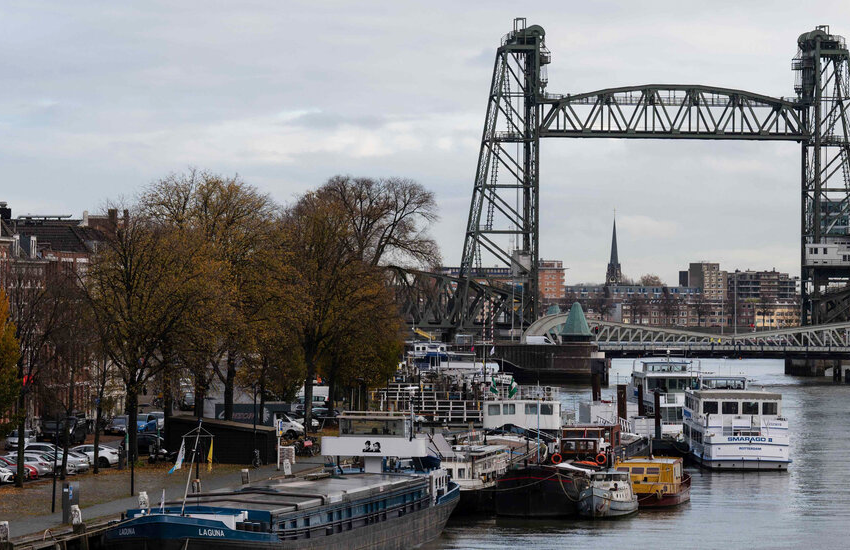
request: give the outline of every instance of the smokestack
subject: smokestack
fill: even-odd
[[[627,419],[627,386],[624,384],[617,384],[617,400],[618,418],[623,420]]]
[[[111,208],[112,209],[108,209],[108,221],[114,231],[117,227],[117,209]]]
[[[0,220],[7,221],[11,220],[11,209],[7,206],[7,202],[3,201],[5,202],[0,202]]]

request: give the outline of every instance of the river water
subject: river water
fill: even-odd
[[[569,548],[619,550],[634,548],[656,549],[763,548],[807,548],[814,550],[850,547],[850,385],[836,385],[828,378],[798,378],[784,375],[782,360],[702,360],[701,368],[718,374],[744,374],[751,379],[750,385],[783,394],[782,412],[789,420],[792,464],[787,472],[744,473],[736,472],[710,472],[691,467],[686,468],[692,477],[691,501],[677,508],[665,510],[643,510],[631,517],[619,520],[523,520],[489,517],[451,518],[441,538],[425,547],[429,549],[482,549],[520,547],[537,550]],[[612,366],[611,387],[603,389],[603,399],[615,399],[616,382],[625,383],[632,368],[632,360],[615,360]],[[570,410],[576,402],[590,399],[589,387],[570,387],[562,389],[564,408]]]

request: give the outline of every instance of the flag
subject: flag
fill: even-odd
[[[499,392],[497,387],[497,383],[495,377],[491,377],[491,382],[490,391],[495,394],[498,395]]]
[[[510,398],[511,398],[516,394],[518,390],[518,386],[512,376],[508,392],[509,399]]]
[[[161,513],[164,513],[165,511],[165,490],[163,487],[162,491],[161,504],[160,509]]]
[[[495,355],[496,351],[495,345],[494,347],[493,345],[490,351],[490,356]]]
[[[210,442],[210,446],[207,458],[207,470],[208,472],[212,471],[213,449],[213,439],[211,438]]]
[[[181,469],[183,460],[185,455],[185,438],[182,443],[174,466],[170,469],[168,473],[172,473],[177,470]]]

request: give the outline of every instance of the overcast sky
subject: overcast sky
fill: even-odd
[[[14,214],[95,212],[109,199],[134,196],[142,186],[173,171],[195,166],[224,174],[237,174],[284,203],[336,174],[412,177],[436,193],[442,219],[433,229],[447,265],[459,264],[495,49],[517,15],[545,28],[553,60],[549,70],[549,92],[578,93],[616,86],[655,83],[705,84],[737,88],[775,96],[793,95],[793,75],[790,66],[799,33],[830,23],[832,32],[850,36],[850,2],[715,1],[711,2],[467,2],[359,1],[49,2],[4,0],[0,6],[0,199],[9,202]],[[568,283],[603,280],[608,259],[613,208],[617,208],[620,260],[625,274],[634,277],[652,271],[673,285],[689,261],[718,260],[723,269],[772,269],[799,273],[799,144],[598,140],[544,140],[541,145],[541,255],[565,261]]]

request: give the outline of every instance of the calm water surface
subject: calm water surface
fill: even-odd
[[[784,375],[782,360],[702,360],[702,368],[719,374],[747,374],[752,386],[783,393],[783,414],[789,419],[792,464],[788,472],[742,473],[713,473],[694,468],[687,468],[692,477],[691,502],[680,507],[661,511],[642,510],[630,518],[613,521],[544,520],[539,521],[484,517],[451,519],[441,538],[429,545],[427,549],[487,549],[525,546],[533,550],[569,548],[619,550],[634,548],[658,549],[747,548],[809,548],[814,550],[850,547],[850,385],[834,385],[830,379],[797,378]],[[615,360],[612,368],[611,387],[603,390],[603,399],[615,399],[616,377],[624,384],[632,367],[632,360]],[[574,403],[590,399],[589,388],[575,387],[562,390],[565,409],[572,409]]]

